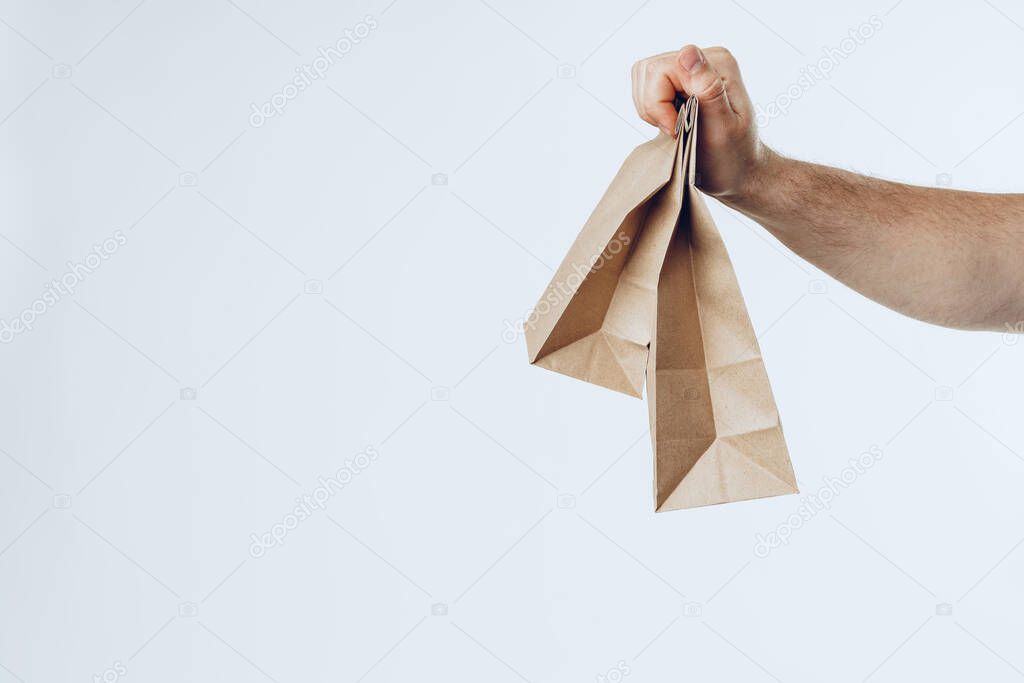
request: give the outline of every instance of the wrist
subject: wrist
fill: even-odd
[[[730,207],[745,213],[757,213],[757,208],[769,200],[785,174],[788,160],[759,141],[757,149],[735,189],[716,197]]]

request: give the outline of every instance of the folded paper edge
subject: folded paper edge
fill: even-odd
[[[575,300],[586,277],[581,278],[579,282],[561,302],[545,315],[536,315],[536,308],[562,283],[566,282],[575,265],[585,259],[578,259],[576,252],[584,248],[588,239],[601,246],[598,254],[602,253],[631,212],[649,202],[671,179],[675,161],[676,140],[660,132],[656,137],[634,148],[621,166],[575,239],[538,300],[537,304],[523,323],[523,332],[526,339],[529,364],[536,364],[540,358],[546,342]],[[595,233],[599,226],[592,226],[591,222],[599,213],[603,205],[610,201],[612,190],[628,176],[628,170],[631,165],[643,162],[638,158],[646,155],[656,156],[665,155],[663,162],[666,167],[661,175],[655,179],[653,185],[643,188],[642,196],[637,196],[615,212],[615,225],[607,235]],[[592,272],[592,265],[587,270],[587,276]]]

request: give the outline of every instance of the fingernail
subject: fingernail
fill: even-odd
[[[681,67],[692,74],[703,65],[704,59],[700,50],[696,46],[690,45],[683,48],[680,52],[678,57],[678,61]]]

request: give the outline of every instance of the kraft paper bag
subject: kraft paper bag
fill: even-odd
[[[679,113],[676,139],[664,134],[636,148],[628,157],[580,233],[524,327],[530,363],[640,398],[646,379],[653,450],[655,509],[660,512],[799,492],[759,347],[726,248],[695,184],[698,102],[692,96]]]

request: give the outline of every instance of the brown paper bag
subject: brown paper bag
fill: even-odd
[[[662,134],[632,151],[574,243],[524,327],[530,363],[640,398],[646,378],[655,469],[654,486],[656,512],[798,492],[763,360],[725,246],[695,184],[698,102],[691,97],[679,114],[676,139]]]

